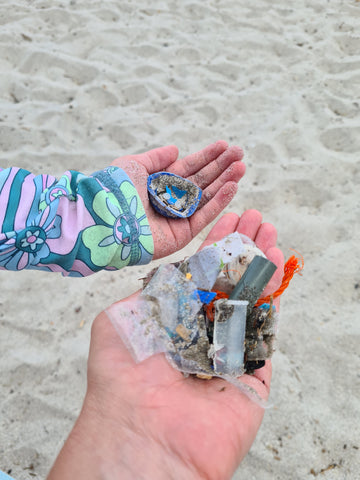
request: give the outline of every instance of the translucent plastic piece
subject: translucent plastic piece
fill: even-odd
[[[234,258],[244,253],[245,249],[240,234],[235,232],[216,243],[203,249],[192,256],[184,263],[183,272],[186,267],[186,271],[192,275],[192,279],[199,289],[207,290],[211,290],[222,268]]]
[[[222,299],[215,302],[215,318],[213,342],[214,362],[214,370],[216,374],[227,375],[235,377],[242,375],[244,372],[244,345],[246,325],[247,301],[241,301]]]
[[[231,283],[234,287],[239,281],[245,272],[247,268],[253,259],[257,255],[266,258],[265,254],[258,248],[253,240],[243,234],[239,234],[244,246],[244,250],[241,254],[236,257],[231,259],[230,263],[226,265],[225,270],[228,279]]]
[[[175,331],[179,325],[183,325],[187,329],[190,342],[197,333],[197,319],[196,315],[202,307],[199,297],[196,292],[197,288],[194,282],[187,278],[177,268],[170,264],[160,266],[156,273],[142,293],[142,297],[150,296],[159,308],[159,320],[160,324],[167,332],[170,338],[174,338],[179,333]]]
[[[110,306],[106,311],[111,321],[119,335],[137,363],[144,361],[149,357],[156,354],[170,351],[174,348],[166,332],[158,322],[159,314],[159,309],[157,303],[147,300],[140,295],[137,299],[119,302]]]
[[[204,249],[205,250],[208,248],[216,248],[219,252],[220,257],[223,263],[226,264],[230,262],[235,257],[243,254],[245,251],[243,239],[245,236],[236,232],[223,238],[223,239]]]

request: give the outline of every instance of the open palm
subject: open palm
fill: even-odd
[[[187,479],[200,478],[224,480],[230,478],[250,447],[260,426],[263,415],[263,409],[226,381],[216,378],[209,381],[191,377],[186,378],[168,364],[163,354],[156,355],[137,365],[112,325],[106,313],[102,312],[94,322],[88,364],[88,388],[82,412],[50,475],[49,480],[64,478],[90,479],[107,478]],[[241,218],[234,214],[224,215],[213,228],[202,246],[210,244],[235,231],[243,232],[254,239],[256,243],[278,267],[264,294],[270,293],[276,289],[281,281],[283,269],[283,255],[276,247],[276,230],[271,224],[261,223],[261,214],[253,209],[244,213]],[[244,375],[241,380],[250,385],[264,398],[268,397],[271,375],[271,364],[268,360],[265,366],[252,376]],[[131,302],[139,294],[135,294],[126,300]]]
[[[241,161],[244,152],[237,146],[229,147],[225,141],[219,141],[198,152],[177,161],[178,149],[174,146],[169,146],[158,148],[142,154],[126,156],[116,159],[112,164],[121,168],[126,172],[133,182],[139,194],[146,212],[154,241],[154,259],[166,256],[182,248],[188,243],[225,208],[237,192],[237,183],[245,173],[245,166]],[[147,179],[149,175],[159,171],[167,171],[181,176],[188,179],[203,189],[202,199],[198,209],[189,219],[171,219],[163,217],[152,208],[149,201],[147,189]]]

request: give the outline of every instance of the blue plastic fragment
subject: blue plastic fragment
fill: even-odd
[[[199,289],[195,291],[198,295],[200,299],[201,303],[206,305],[210,303],[215,297],[216,296],[216,292],[207,291],[199,290]]]
[[[168,334],[171,339],[175,338],[179,335],[176,333],[175,333],[172,331],[166,326],[165,325],[165,330],[167,334]]]
[[[260,305],[259,304],[258,308],[266,310],[269,310],[270,308],[270,304],[268,303],[264,303]],[[276,308],[274,304],[272,307],[273,312],[274,311],[276,311]]]
[[[168,195],[168,200],[167,198],[168,203],[172,204],[173,206],[176,203],[177,199],[172,196],[172,193],[169,187],[167,185],[166,187],[165,186],[166,190],[166,191]]]
[[[174,193],[179,200],[181,198],[186,194],[186,190],[181,190],[175,186],[172,186],[172,189]]]

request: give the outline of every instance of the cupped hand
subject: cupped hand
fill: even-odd
[[[147,216],[154,240],[154,259],[164,257],[184,247],[227,206],[235,195],[237,190],[237,183],[245,173],[245,166],[241,161],[243,157],[243,151],[237,146],[228,147],[227,142],[219,141],[198,152],[177,161],[178,149],[174,146],[168,146],[154,149],[142,154],[126,156],[114,160],[112,164],[121,168],[126,172],[134,184],[142,201]],[[149,201],[147,189],[147,179],[149,175],[159,171],[165,171],[179,175],[193,182],[202,189],[203,193],[199,208],[192,216],[186,219],[169,219],[156,212],[152,207]]]
[[[185,378],[181,373],[171,367],[162,354],[156,355],[137,365],[103,311],[93,323],[90,352],[88,364],[88,388],[82,412],[52,471],[49,480],[61,478],[93,479],[98,478],[133,478],[190,480],[195,479],[230,479],[241,461],[251,447],[261,423],[264,411],[234,386],[219,378],[214,378],[208,381],[192,377]],[[235,231],[249,235],[278,268],[264,293],[266,295],[276,290],[281,282],[284,262],[282,252],[276,248],[276,229],[270,224],[261,222],[260,212],[252,210],[244,213],[240,218],[235,214],[224,215],[214,226],[201,248],[214,242]],[[264,367],[255,371],[254,375],[243,375],[241,380],[251,386],[264,399],[268,397],[271,375],[271,362],[267,361]],[[136,294],[126,300],[136,299]]]

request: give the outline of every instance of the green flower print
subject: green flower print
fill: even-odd
[[[127,265],[132,265],[147,262],[153,253],[153,241],[146,215],[136,190],[130,182],[125,181],[121,183],[122,198],[121,204],[114,194],[101,190],[95,196],[93,202],[93,210],[103,221],[106,225],[96,225],[88,227],[83,233],[83,242],[90,251],[91,259],[94,265],[101,267],[113,267],[118,269]]]

